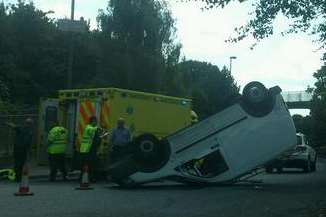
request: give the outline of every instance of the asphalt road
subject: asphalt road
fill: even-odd
[[[73,182],[51,184],[41,180],[36,180],[31,183],[31,188],[36,196],[23,198],[12,196],[17,189],[17,185],[10,183],[0,183],[0,217],[148,217],[231,217],[268,217],[272,216],[283,217],[293,216],[298,217],[326,217],[326,210],[322,210],[326,205],[326,160],[319,160],[317,172],[308,174],[297,172],[288,172],[281,174],[268,174],[255,177],[256,180],[260,179],[264,182],[258,185],[250,183],[239,184],[230,186],[198,187],[192,187],[171,183],[157,184],[131,190],[121,189],[112,185],[103,183],[94,185],[94,191],[77,191],[73,189],[77,184]]]

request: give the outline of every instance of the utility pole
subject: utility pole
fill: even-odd
[[[73,71],[74,53],[74,34],[72,31],[71,33],[69,49],[68,63],[67,76],[67,87],[68,89],[72,89]],[[71,21],[74,21],[75,5],[75,0],[72,0],[71,3]]]
[[[229,69],[230,71],[230,75],[232,72],[232,61],[238,58],[235,56],[230,56],[230,65]]]

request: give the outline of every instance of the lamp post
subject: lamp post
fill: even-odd
[[[230,56],[230,66],[229,71],[230,69],[230,75],[232,72],[232,61],[238,58],[235,56]]]
[[[72,32],[71,35],[71,41],[69,47],[68,65],[67,74],[67,88],[70,89],[72,88],[73,70],[74,52],[74,46],[73,41],[74,43],[74,37]],[[71,18],[72,22],[74,20],[75,6],[75,0],[72,0],[71,3]]]
[[[72,0],[71,5],[71,20],[74,20],[75,4],[75,0]]]

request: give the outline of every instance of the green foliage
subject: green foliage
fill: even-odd
[[[295,124],[297,132],[305,134],[312,145],[314,146],[316,145],[315,141],[316,139],[314,133],[314,125],[313,127],[314,122],[312,116],[306,116],[304,117],[300,115],[293,115],[293,120]]]
[[[24,105],[37,106],[40,97],[50,97],[56,95],[57,90],[64,89],[66,85],[67,63],[69,44],[73,43],[75,49],[73,67],[73,88],[104,87],[115,87],[167,94],[174,96],[187,97],[193,97],[195,108],[201,116],[205,117],[222,109],[236,96],[239,90],[232,77],[226,69],[220,71],[217,67],[210,64],[193,61],[184,61],[180,63],[181,44],[177,43],[175,39],[175,23],[167,4],[164,0],[114,0],[110,1],[106,10],[101,10],[97,18],[98,24],[97,30],[72,35],[58,30],[55,20],[49,19],[44,12],[36,8],[33,4],[21,0],[16,4],[10,5],[0,4],[0,80],[1,102],[7,102],[6,106],[1,106],[9,111],[14,109],[10,105],[20,105],[19,108],[25,108]]]
[[[324,48],[326,44],[326,0],[253,0],[252,2],[253,11],[250,13],[251,17],[246,24],[235,29],[236,33],[236,37],[232,37],[227,41],[232,42],[238,42],[249,36],[253,37],[258,41],[259,41],[270,36],[274,33],[274,21],[280,14],[292,21],[287,31],[281,34],[304,32],[317,36],[319,44]],[[317,80],[313,91],[310,87],[309,90],[314,92],[314,96],[312,104],[311,114],[312,116],[306,119],[304,118],[295,117],[300,130],[305,130],[317,145],[322,145],[326,144],[326,64],[313,75]],[[206,9],[219,8],[223,8],[232,2],[248,2],[245,0],[199,0],[205,3]],[[303,122],[312,128],[312,132],[302,128],[302,124]],[[183,0],[188,2],[197,0]],[[326,58],[325,54],[324,61]]]
[[[153,90],[158,91],[162,81],[161,75],[165,73],[165,62],[172,57],[175,45],[174,43],[175,35],[174,19],[172,18],[171,13],[167,6],[165,1],[159,1],[153,0],[149,1],[141,0],[132,1],[128,0],[117,0],[110,1],[106,11],[101,11],[97,19],[99,23],[100,28],[105,36],[103,45],[109,47],[103,52],[113,52],[109,48],[113,49],[114,56],[125,61],[122,65],[117,65],[113,63],[114,67],[106,67],[109,70],[115,75],[110,80],[114,79],[119,86],[135,89],[147,91]],[[105,62],[112,60],[112,54],[107,53]],[[99,80],[110,73],[102,73]],[[127,76],[127,82],[124,81]]]
[[[174,93],[178,95],[192,97],[194,101],[194,110],[199,114],[200,118],[204,118],[217,112],[220,111],[229,105],[239,95],[239,89],[230,73],[225,67],[221,70],[216,66],[205,62],[191,61],[183,61],[177,65],[176,76],[173,76],[173,80],[167,83],[174,84],[171,89],[166,89],[167,94],[172,94]]]
[[[288,18],[292,21],[291,25],[286,33],[296,33],[299,31],[308,32],[319,36],[319,41],[324,47],[326,40],[326,0],[253,0],[252,5],[254,9],[251,14],[251,18],[246,25],[236,28],[237,36],[229,40],[235,42],[241,40],[249,35],[251,35],[259,41],[273,34],[273,22],[277,16],[281,14]],[[216,7],[222,8],[232,2],[248,2],[245,0],[200,0],[206,3],[208,9]],[[194,1],[192,0],[184,0],[187,1]]]
[[[315,82],[315,87],[314,91],[315,97],[317,97],[321,95],[321,94],[326,92],[326,65],[324,64],[317,72],[313,74],[314,78],[318,81]]]
[[[27,4],[22,0],[16,4],[6,8],[3,3],[0,10],[0,69],[1,77],[10,90],[11,96],[11,100],[17,103],[29,103],[36,102],[40,95],[48,95],[59,87],[58,83],[52,82],[58,80],[63,74],[63,70],[60,71],[60,66],[64,62],[61,53],[56,51],[60,49],[60,44],[55,39],[58,33],[53,22],[47,18],[45,13],[35,8],[31,2]]]
[[[326,145],[326,133],[325,135],[326,129],[326,100],[324,99],[320,99],[316,98],[313,100],[313,104],[311,112],[313,120],[313,138],[316,144],[319,145]]]
[[[326,65],[324,64],[315,74],[314,72],[314,76],[317,80],[315,84],[314,94],[312,102],[311,115],[312,115],[313,127],[313,138],[315,143],[319,145],[326,145],[326,91]]]

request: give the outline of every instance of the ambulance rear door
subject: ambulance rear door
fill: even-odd
[[[74,156],[75,152],[75,144],[76,136],[75,134],[76,124],[77,108],[76,101],[71,101],[67,103],[66,112],[66,120],[65,118],[66,123],[65,125],[68,130],[68,146],[66,150],[66,156],[70,158]]]
[[[57,99],[42,99],[40,105],[39,115],[38,138],[37,155],[38,163],[41,164],[47,164],[48,160],[47,159],[47,143],[48,133],[53,122],[58,120],[59,118],[59,100]]]
[[[77,110],[76,127],[75,132],[77,136],[76,141],[77,149],[79,149],[82,137],[83,132],[86,126],[89,122],[90,117],[94,116],[98,118],[98,121],[100,121],[101,101],[102,100],[96,99],[79,99],[77,105]]]

